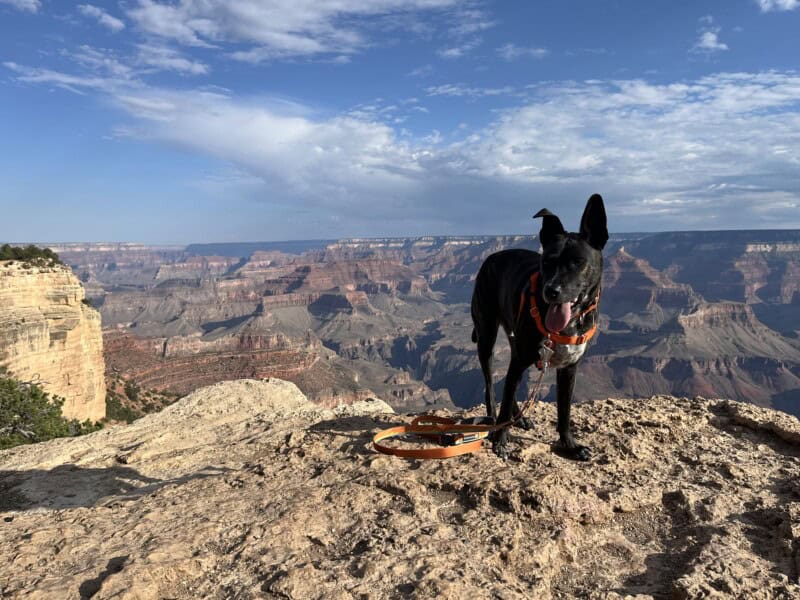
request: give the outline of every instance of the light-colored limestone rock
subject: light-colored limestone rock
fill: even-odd
[[[0,261],[0,363],[21,380],[39,382],[46,391],[66,399],[62,412],[66,417],[95,421],[105,417],[105,403],[104,362],[102,350],[102,337],[99,312],[83,302],[84,291],[78,279],[68,267],[60,265],[50,267],[28,266],[20,261]]]
[[[203,388],[157,414],[77,438],[59,439],[0,452],[0,597],[56,599],[337,598],[571,598],[648,600],[667,598],[800,598],[800,422],[769,410],[721,400],[693,400],[660,396],[648,399],[599,401],[575,406],[573,418],[578,439],[594,450],[590,463],[569,462],[552,452],[556,406],[538,402],[528,412],[538,425],[533,431],[512,431],[512,459],[504,463],[488,450],[444,461],[405,460],[375,453],[369,441],[377,430],[412,418],[395,414],[379,399],[327,410],[306,400],[293,383],[244,380]]]

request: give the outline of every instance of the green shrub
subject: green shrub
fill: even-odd
[[[108,392],[106,398],[106,419],[130,423],[144,415],[141,412],[137,411],[130,407],[123,404],[122,403],[117,395],[112,392]]]
[[[69,420],[64,418],[61,411],[65,399],[55,396],[51,396],[36,384],[19,381],[9,376],[5,369],[0,367],[0,449],[10,448],[18,445],[39,442],[59,437],[70,437],[92,432],[102,428],[100,424],[92,424],[88,420],[82,423],[74,419]]]
[[[137,401],[139,397],[140,387],[132,380],[130,380],[125,383],[124,390],[126,395],[129,400],[133,401]]]
[[[0,260],[19,260],[39,266],[51,266],[55,264],[63,264],[58,255],[48,248],[40,248],[34,245],[30,245],[23,247],[5,244],[0,247]]]

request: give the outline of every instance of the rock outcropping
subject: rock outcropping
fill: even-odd
[[[539,425],[534,432],[514,432],[512,459],[504,463],[488,451],[444,461],[408,461],[374,453],[369,442],[376,430],[411,418],[394,415],[386,404],[375,399],[327,410],[307,401],[292,383],[247,380],[213,385],[131,425],[109,428],[80,438],[62,439],[0,452],[0,597],[76,599],[223,598],[627,598],[796,598],[800,593],[800,423],[792,416],[731,401],[658,397],[634,401],[609,399],[575,406],[574,419],[579,440],[591,446],[595,455],[590,463],[572,463],[553,454],[555,406],[539,403],[529,412]]]
[[[57,265],[47,267],[26,265],[18,261],[2,261],[0,265],[0,363],[19,379],[38,381],[46,391],[66,399],[62,411],[65,417],[95,421],[105,417],[105,393],[103,348],[100,315],[97,310],[84,303],[84,291],[80,283],[68,267]]]

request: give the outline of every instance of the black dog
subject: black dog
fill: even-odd
[[[541,358],[541,347],[548,337],[555,341],[548,366],[557,368],[558,453],[577,460],[589,460],[589,449],[576,443],[570,429],[570,410],[577,369],[598,320],[600,283],[603,266],[602,251],[608,239],[606,214],[602,198],[595,193],[588,201],[582,217],[579,233],[566,233],[558,217],[545,208],[534,216],[544,218],[540,235],[543,254],[521,249],[506,250],[490,255],[482,265],[476,279],[471,308],[474,325],[472,340],[477,343],[479,358],[486,385],[485,400],[489,417],[496,418],[496,407],[492,382],[492,356],[499,325],[506,331],[511,347],[511,358],[506,377],[500,413],[496,423],[509,422],[519,411],[515,393],[523,372]],[[507,458],[509,427],[495,433],[493,449],[503,459]],[[520,419],[516,424],[527,429],[534,425],[527,419]],[[531,291],[532,273],[538,273]],[[574,336],[569,343],[562,343],[568,336]]]

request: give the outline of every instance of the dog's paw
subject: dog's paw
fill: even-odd
[[[493,451],[498,457],[504,461],[508,460],[510,456],[510,450],[508,442],[503,440],[497,440],[493,442]]]
[[[535,429],[535,422],[532,418],[526,417],[522,417],[513,425],[516,427],[528,431]]]
[[[591,451],[587,446],[576,445],[569,447],[565,446],[562,442],[559,442],[553,446],[555,453],[567,459],[585,462],[591,460]]]

